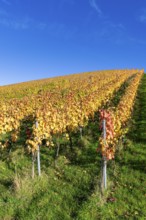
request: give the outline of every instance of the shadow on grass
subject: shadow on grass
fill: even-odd
[[[136,99],[135,105],[134,107],[133,118],[134,122],[131,127],[131,129],[128,135],[129,138],[133,140],[137,143],[146,143],[146,75],[144,75],[142,79],[141,83],[138,89],[138,93]]]
[[[12,187],[13,183],[13,181],[9,179],[0,179],[0,185],[2,185],[7,189],[11,187]]]
[[[118,163],[122,166],[127,166],[128,169],[136,170],[143,173],[146,173],[146,125],[146,75],[144,75],[142,79],[141,83],[139,86],[137,95],[134,107],[134,109],[132,117],[133,122],[132,120],[130,131],[127,135],[127,136],[132,142],[128,145],[123,148],[125,148],[123,154],[122,159],[118,158],[116,159]]]

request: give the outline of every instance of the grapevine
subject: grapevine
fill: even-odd
[[[135,99],[138,86],[139,86],[140,81],[143,74],[143,71],[139,71],[136,75],[132,80],[130,84],[127,88],[124,95],[122,97],[115,111],[109,109],[100,111],[100,118],[101,122],[104,118],[106,121],[106,131],[107,133],[106,144],[102,136],[100,138],[100,149],[103,156],[105,156],[109,160],[114,158],[115,157],[116,147],[119,140],[123,135],[127,133],[128,130],[127,123],[131,116]]]

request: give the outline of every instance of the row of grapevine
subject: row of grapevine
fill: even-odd
[[[122,96],[120,101],[116,109],[114,110],[109,109],[103,110],[101,112],[101,120],[104,119],[107,121],[107,126],[106,124],[107,130],[106,145],[104,140],[101,136],[100,141],[102,155],[106,156],[107,159],[111,159],[114,158],[115,151],[116,149],[116,145],[118,141],[119,137],[120,137],[127,132],[127,128],[126,124],[129,119],[130,119],[136,94],[143,72],[142,71],[134,77],[130,84],[127,88],[124,95]]]
[[[89,84],[93,84],[98,81],[98,88],[103,87],[104,83],[106,83],[112,81],[114,77],[115,77],[119,78],[120,76],[124,71],[124,70],[108,70],[106,71],[100,71],[88,72],[80,74],[70,74],[70,75],[51,78],[39,80],[36,80],[22,83],[9,85],[7,86],[0,86],[0,102],[16,98],[17,99],[39,94],[45,91],[48,92],[54,92],[58,91],[59,93],[59,90],[64,92],[65,91],[70,90],[68,89],[78,88],[78,84],[80,81],[80,86],[84,87]],[[131,70],[130,71],[136,72],[139,70]],[[112,77],[107,77],[110,75]],[[126,69],[125,71],[128,72]]]
[[[107,161],[112,159],[116,156],[115,155],[116,150],[119,139],[123,137],[124,133],[125,135],[128,130],[128,128],[127,124],[131,116],[135,99],[138,87],[144,71],[140,71],[131,81],[130,85],[126,88],[125,94],[121,97],[120,101],[116,109],[113,110],[109,109],[102,109],[100,112],[100,116],[101,126],[103,130],[102,136],[100,138],[100,150],[102,154],[103,159],[102,174],[102,187],[105,188],[107,187],[107,176],[106,171]]]
[[[74,83],[70,82],[67,89],[62,88],[58,87],[55,92],[44,92],[40,94],[28,96],[21,99],[13,99],[1,102],[0,117],[0,133],[9,132],[13,131],[13,138],[17,139],[22,120],[30,118],[33,122],[33,130],[32,135],[27,142],[34,152],[41,140],[45,138],[51,138],[53,134],[61,134],[75,129],[79,126],[84,126],[88,122],[88,118],[92,115],[94,115],[94,112],[98,110],[100,106],[113,96],[114,92],[119,89],[122,84],[130,77],[137,72],[134,70],[126,70],[124,71],[114,71],[110,76],[106,73],[100,76],[100,78],[98,74],[91,77],[89,83],[89,77],[84,77]],[[35,120],[38,124],[38,128],[35,127]]]
[[[0,134],[11,132],[11,138],[12,142],[16,142],[20,132],[20,127],[25,126],[27,137],[26,143],[29,151],[32,152],[33,162],[37,151],[38,155],[38,159],[39,175],[40,173],[40,146],[43,139],[47,139],[47,146],[53,146],[52,138],[55,134],[58,138],[63,135],[68,137],[71,132],[86,125],[90,117],[94,117],[94,114],[109,100],[113,97],[115,92],[118,91],[122,84],[128,80],[136,79],[142,72],[138,70],[122,70],[124,71],[100,72],[103,74],[99,74],[92,73],[81,76],[74,77],[62,82],[58,81],[55,85],[55,90],[41,91],[37,94],[33,93],[22,98],[1,100],[0,119]],[[8,145],[0,143],[2,149]],[[111,152],[107,154],[111,155]],[[34,163],[33,168],[34,170]]]

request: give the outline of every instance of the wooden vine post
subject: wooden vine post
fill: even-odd
[[[32,178],[34,178],[35,174],[35,164],[34,166],[35,162],[35,152],[32,152]]]
[[[37,159],[38,169],[38,175],[41,176],[41,170],[40,157],[40,146],[38,145],[37,155]]]
[[[37,161],[38,171],[38,175],[41,176],[41,169],[40,156],[40,147],[38,143],[37,150]],[[38,121],[35,122],[36,128],[37,130],[38,128]]]
[[[107,161],[113,159],[114,157],[115,151],[115,147],[113,139],[114,139],[114,124],[113,115],[111,111],[102,109],[104,110],[100,110],[100,125],[102,129],[102,135],[100,138],[100,149],[102,156],[102,174],[101,187],[103,191],[106,189],[107,189]]]
[[[107,188],[107,160],[106,156],[103,155],[102,160],[103,164],[102,165],[102,188],[103,190]],[[106,119],[103,119],[102,123],[103,131],[103,137],[104,145],[106,145]]]

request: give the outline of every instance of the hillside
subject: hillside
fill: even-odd
[[[1,145],[0,156],[0,219],[26,219],[67,220],[74,219],[78,220],[117,219],[146,219],[146,168],[146,152],[145,135],[146,113],[144,109],[146,104],[146,77],[141,70],[112,70],[101,72],[92,72],[88,73],[71,75],[69,76],[8,86],[0,88],[1,105],[0,116]],[[102,144],[102,134],[99,118],[101,108],[110,114],[113,125],[113,137],[107,133],[106,145]],[[107,189],[101,189],[101,172],[102,158],[106,155],[107,161]]]

